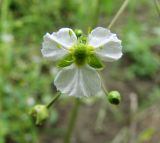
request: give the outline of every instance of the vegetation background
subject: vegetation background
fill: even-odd
[[[56,102],[50,112],[50,117],[43,126],[36,126],[28,114],[28,110],[35,104],[40,103],[48,103],[55,94],[56,90],[53,84],[54,77],[56,70],[55,65],[50,61],[43,59],[40,51],[43,39],[43,35],[47,32],[51,32],[56,31],[60,28],[67,27],[74,29],[78,28],[83,30],[87,33],[89,27],[93,28],[99,26],[107,27],[123,2],[123,0],[27,0],[1,0],[0,3],[0,92],[0,143],[61,143],[66,129],[69,115],[73,105],[73,97],[66,98],[62,97]],[[160,143],[160,57],[160,18],[154,0],[130,0],[129,4],[123,13],[115,23],[111,30],[116,33],[123,42],[123,51],[124,55],[122,59],[113,63],[106,63],[106,68],[102,72],[106,87],[110,90],[119,90],[122,95],[122,103],[118,106],[114,106],[108,103],[106,96],[100,97],[94,97],[83,100],[80,110],[73,136],[72,141],[78,143]]]

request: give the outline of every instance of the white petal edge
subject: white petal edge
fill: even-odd
[[[54,83],[58,90],[63,94],[70,96],[82,97],[85,96],[92,96],[96,95],[100,90],[101,92],[101,80],[97,71],[88,65],[85,65],[81,67],[78,67],[74,64],[71,65],[60,70],[58,74],[57,74],[55,78]]]
[[[66,48],[70,48],[71,47],[77,42],[77,38],[75,33],[74,33],[72,29],[68,28],[62,28],[57,32],[53,32],[52,35],[53,40],[54,40],[58,43]]]
[[[41,52],[43,56],[47,58],[51,58],[53,60],[57,60],[61,58],[66,54],[67,54],[68,51],[64,49],[65,48],[61,46],[62,47],[59,47],[60,45],[54,40],[52,35],[48,33],[46,33],[43,38],[43,40]]]

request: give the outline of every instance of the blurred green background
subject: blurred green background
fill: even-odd
[[[34,104],[41,103],[48,103],[55,94],[56,90],[53,84],[54,77],[56,70],[55,65],[50,61],[43,59],[40,51],[43,39],[43,35],[47,32],[51,32],[56,31],[60,28],[67,27],[74,29],[78,28],[83,30],[87,33],[88,28],[93,28],[97,26],[107,27],[123,2],[123,0],[27,0],[1,0],[0,3],[0,143],[58,143],[62,142],[68,120],[68,116],[73,106],[73,97],[65,98],[61,97],[50,110],[50,117],[43,126],[36,126],[32,120],[28,115],[28,111]],[[122,95],[122,103],[118,106],[114,106],[108,103],[106,97],[95,97],[84,100],[80,110],[73,136],[73,143],[156,143],[160,143],[160,86],[160,19],[154,1],[141,0],[137,2],[137,0],[130,0],[129,5],[113,26],[111,30],[116,33],[123,43],[123,51],[124,55],[122,59],[113,63],[106,63],[106,68],[102,72],[106,87],[110,90],[118,89]]]

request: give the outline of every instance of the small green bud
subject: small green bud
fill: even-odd
[[[48,117],[49,115],[47,107],[44,105],[36,105],[31,109],[30,114],[31,115],[32,115],[36,121],[37,126],[38,125],[41,125]]]
[[[113,104],[118,105],[119,104],[121,100],[121,96],[119,92],[117,91],[113,91],[109,92],[108,96],[107,96],[110,103]]]
[[[75,33],[78,38],[82,36],[83,33],[82,30],[78,29],[75,29]]]

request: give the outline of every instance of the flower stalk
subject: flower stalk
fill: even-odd
[[[61,94],[59,91],[55,96],[46,106],[48,109],[52,106],[51,105],[55,103],[59,98]]]
[[[80,105],[81,102],[79,98],[76,98],[75,101],[75,103],[71,113],[68,125],[65,137],[64,138],[64,143],[70,143],[71,141],[72,132],[73,132],[75,125],[78,113]]]

